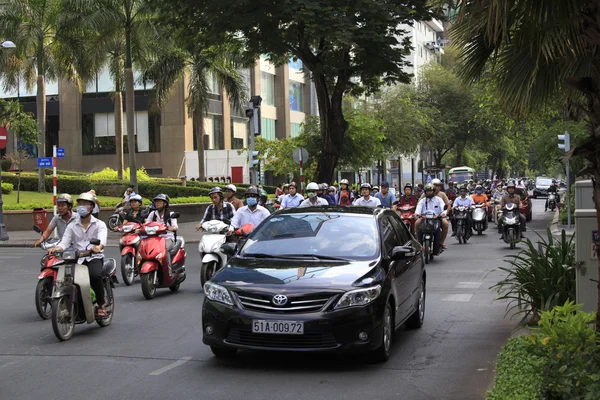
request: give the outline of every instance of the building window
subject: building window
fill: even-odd
[[[270,119],[266,118],[261,118],[261,136],[265,139],[271,140],[275,140],[276,136],[275,132],[275,120]]]
[[[288,64],[289,68],[297,70],[302,70],[303,66],[302,60],[298,59],[295,62],[293,58],[290,58]]]
[[[247,120],[240,118],[235,118],[231,117],[231,149],[237,150],[245,148],[247,145],[247,140],[249,132],[249,126]]]
[[[302,112],[304,111],[303,104],[303,96],[304,84],[297,82],[290,81],[289,86],[290,110]]]
[[[205,116],[204,121],[204,150],[224,150],[224,143],[223,120],[221,115],[210,114]],[[194,134],[193,146],[194,144],[194,150],[197,150],[197,142]]]
[[[274,106],[275,90],[275,75],[265,72],[261,72],[261,95],[263,104]]]
[[[299,134],[301,133],[301,124],[295,123],[290,123],[290,124],[291,137],[295,137],[300,135]]]

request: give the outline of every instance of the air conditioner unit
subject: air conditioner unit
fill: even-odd
[[[425,47],[431,50],[433,50],[436,45],[436,43],[434,42],[426,42],[425,45]]]

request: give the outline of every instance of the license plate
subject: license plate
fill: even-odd
[[[303,333],[304,323],[297,321],[273,320],[252,320],[252,333],[275,334],[289,334],[302,335]]]

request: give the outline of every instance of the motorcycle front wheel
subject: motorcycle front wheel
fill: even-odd
[[[210,261],[212,262],[204,263],[202,265],[200,275],[200,279],[202,288],[203,288],[206,282],[212,278],[215,274],[217,269],[217,265],[216,261]]]
[[[109,281],[107,279],[104,283],[105,310],[108,316],[104,317],[97,317],[96,321],[100,327],[106,327],[110,325],[112,321],[114,313],[115,303],[112,288]]]
[[[152,272],[141,275],[141,281],[142,291],[144,296],[148,301],[154,298],[156,291],[156,287],[154,283],[154,275],[157,271],[152,271]]]
[[[53,300],[52,301],[52,326],[56,337],[61,341],[69,340],[72,336],[75,324],[74,306],[67,295]]]
[[[430,239],[425,239],[424,242],[423,246],[424,252],[425,264],[428,264],[430,260],[430,255],[431,251],[430,244]]]
[[[116,232],[118,227],[122,224],[122,222],[118,215],[114,215],[110,217],[108,221],[108,227],[112,232]]]
[[[53,279],[50,277],[46,277],[46,278],[39,280],[36,286],[35,299],[36,309],[40,317],[45,320],[49,319],[52,315],[52,303],[51,299],[53,286]]]
[[[459,244],[463,244],[464,227],[460,226],[457,228],[456,237],[458,240]],[[466,241],[465,242],[466,244]]]
[[[133,254],[129,253],[121,257],[121,268],[122,276],[124,283],[128,286],[132,285],[135,275],[135,270],[134,259]]]

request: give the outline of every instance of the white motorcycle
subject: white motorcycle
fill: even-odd
[[[227,256],[221,250],[221,246],[226,243],[227,233],[230,229],[230,225],[226,224],[219,220],[206,221],[202,225],[202,229],[205,233],[200,242],[198,248],[202,262],[200,274],[200,281],[202,286],[216,274],[216,272],[225,266],[227,262]]]
[[[481,235],[483,231],[487,230],[487,205],[483,204],[477,204],[472,212],[472,221],[474,230],[476,230],[478,235]]]

